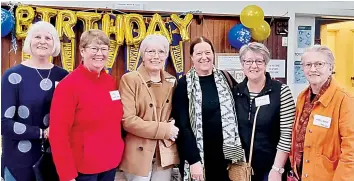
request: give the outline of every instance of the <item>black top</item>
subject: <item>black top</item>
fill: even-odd
[[[223,140],[221,114],[219,99],[217,90],[213,75],[203,77],[199,77],[200,81],[200,85],[202,90],[202,112],[203,130],[204,158],[206,170],[210,170],[207,168],[216,165],[222,165],[224,158],[223,149],[222,151]]]
[[[256,97],[269,96],[270,104],[261,107],[258,114],[255,133],[252,164],[255,173],[260,173],[271,170],[277,150],[277,146],[280,138],[280,101],[281,83],[275,80],[272,80],[268,74],[263,90]],[[248,78],[245,78],[245,80],[236,86],[233,91],[236,104],[236,108],[239,127],[239,131],[242,144],[245,150],[247,161],[249,156],[253,122],[256,110],[255,101],[252,101],[252,106],[250,109],[250,97],[247,85]]]
[[[179,133],[178,137],[176,141],[179,155],[180,157],[181,163],[184,163],[185,160],[191,165],[201,160],[197,146],[196,140],[190,124],[189,113],[189,102],[187,92],[187,86],[186,77],[184,76],[179,80],[174,93],[172,103],[172,116],[176,121],[176,125],[179,129]],[[179,169],[183,174],[183,169]],[[183,166],[183,164],[179,165]]]
[[[316,96],[318,94],[315,94],[311,92],[310,102],[311,101],[312,102]]]
[[[265,174],[267,174],[271,169],[276,155],[277,149],[281,150],[290,149],[289,141],[290,144],[292,123],[295,111],[295,104],[292,98],[290,90],[286,85],[271,79],[270,74],[266,72],[266,82],[263,90],[255,97],[268,96],[271,103],[260,107],[257,118],[254,142],[252,165],[255,174],[252,177],[252,181],[256,181],[263,180]],[[255,102],[253,100],[250,108],[250,94],[247,85],[248,80],[246,77],[245,80],[237,85],[233,90],[234,97],[236,104],[236,109],[241,142],[246,153],[246,158],[248,159],[250,151],[250,147],[253,124],[256,110]],[[284,167],[287,171],[290,165],[288,161]],[[281,136],[280,132],[287,133]],[[283,139],[286,142],[279,141]],[[282,177],[286,177],[285,173]]]
[[[228,180],[226,167],[229,161],[225,160],[222,147],[223,145],[223,140],[221,116],[220,106],[218,94],[213,74],[208,76],[199,77],[202,91],[202,110],[203,132],[204,156],[205,176],[207,180],[213,180],[217,179],[221,181]],[[189,113],[189,102],[187,94],[187,86],[186,77],[184,76],[179,81],[173,99],[173,116],[176,121],[176,125],[180,130],[179,136],[176,142],[177,142],[178,150],[180,155],[181,163],[184,163],[185,159],[191,165],[201,160],[197,146],[195,137],[190,124]],[[182,175],[184,164],[180,164],[180,171]]]

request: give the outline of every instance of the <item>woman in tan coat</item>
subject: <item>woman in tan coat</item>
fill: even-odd
[[[139,51],[142,57],[142,63],[137,70],[123,75],[120,84],[120,92],[124,110],[123,121],[123,127],[127,134],[125,138],[126,145],[122,160],[120,167],[128,181],[169,181],[171,178],[171,172],[174,165],[179,163],[179,160],[175,140],[178,134],[178,129],[174,124],[175,120],[171,118],[172,98],[176,83],[175,77],[162,70],[169,51],[169,44],[166,38],[160,35],[149,35],[142,41]]]

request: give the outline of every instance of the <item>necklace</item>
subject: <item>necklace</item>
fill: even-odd
[[[40,83],[40,85],[41,89],[46,91],[52,88],[52,82],[49,78],[52,69],[50,69],[48,74],[47,78],[43,78],[41,74],[40,73],[37,68],[35,68],[37,72],[41,78],[42,79]]]

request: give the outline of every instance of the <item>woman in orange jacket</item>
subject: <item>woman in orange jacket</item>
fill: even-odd
[[[303,181],[350,181],[354,179],[354,97],[348,92],[341,88],[336,81],[332,78],[332,74],[334,63],[334,56],[330,49],[324,46],[316,45],[306,50],[301,59],[305,75],[309,83],[309,87],[300,94],[298,98],[296,110],[296,120],[293,128],[292,145],[290,157],[295,176]]]

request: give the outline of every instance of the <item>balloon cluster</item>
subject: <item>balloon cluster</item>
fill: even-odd
[[[271,32],[270,26],[264,19],[264,13],[262,9],[258,6],[254,5],[249,5],[243,9],[241,13],[240,18],[242,24],[238,24],[231,28],[228,34],[228,39],[230,44],[235,48],[240,49],[243,45],[247,44],[251,41],[251,37],[252,38],[257,41],[262,41],[266,39],[270,36],[270,32]]]

